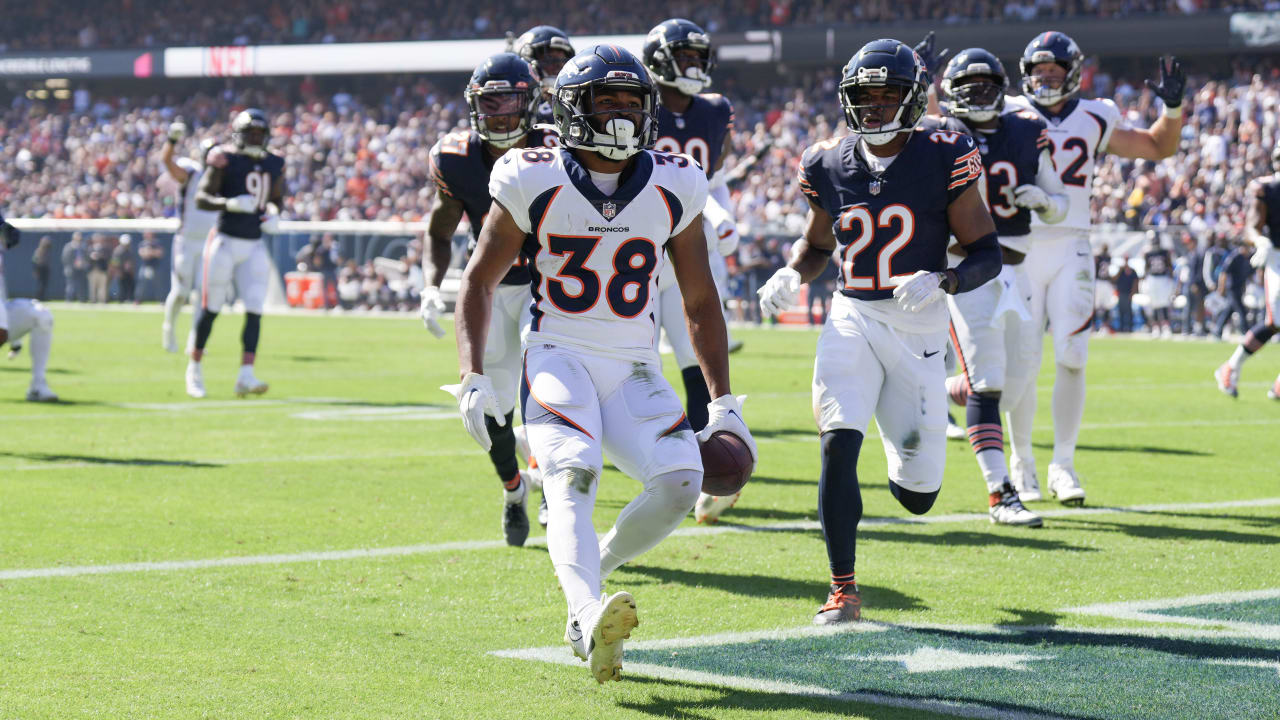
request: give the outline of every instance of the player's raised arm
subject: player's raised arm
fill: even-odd
[[[727,334],[718,294],[710,270],[703,232],[703,225],[700,217],[690,223],[678,234],[668,241],[667,248],[684,301],[686,319],[693,347],[713,399],[730,393],[728,366]]]
[[[161,160],[168,173],[177,184],[181,185],[188,181],[189,173],[177,163],[174,158],[177,144],[186,136],[186,126],[180,122],[174,122],[169,127],[164,145],[161,154]]]
[[[476,249],[462,275],[456,313],[456,328],[460,376],[464,377],[469,373],[483,374],[483,359],[486,335],[495,289],[518,256],[526,235],[516,224],[504,206],[495,200],[481,230]]]
[[[1149,79],[1145,82],[1153,93],[1163,101],[1165,108],[1163,115],[1148,129],[1138,129],[1118,127],[1114,130],[1105,148],[1107,152],[1129,158],[1153,160],[1158,160],[1172,156],[1176,152],[1181,135],[1183,94],[1186,82],[1185,74],[1176,58],[1170,58],[1168,65],[1160,59],[1160,79],[1157,84]]]

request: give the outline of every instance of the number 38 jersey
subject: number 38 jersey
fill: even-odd
[[[642,362],[657,362],[653,306],[658,275],[663,266],[665,244],[701,215],[708,191],[706,175],[689,156],[648,151],[637,154],[613,195],[605,195],[594,183],[588,171],[565,149],[534,148],[510,150],[491,170],[489,192],[527,235],[523,253],[530,263],[532,295],[532,326],[526,342],[559,344],[592,353]]]
[[[210,150],[208,159],[209,165],[222,171],[221,185],[216,190],[217,195],[227,198],[248,194],[256,197],[258,210],[265,213],[272,186],[284,171],[284,158],[269,152],[259,159],[236,151],[233,146],[225,145]],[[217,225],[218,232],[235,238],[246,239],[261,239],[261,215],[257,213],[224,212],[220,213]]]
[[[1059,112],[1051,115],[1024,96],[1007,97],[1006,112],[1031,111],[1044,118],[1048,125],[1048,135],[1056,168],[1062,180],[1070,205],[1066,218],[1058,224],[1046,225],[1037,217],[1032,220],[1036,233],[1054,232],[1049,228],[1059,228],[1074,232],[1091,228],[1091,199],[1093,180],[1097,158],[1106,151],[1112,133],[1118,127],[1125,127],[1119,110],[1112,100],[1071,98]]]
[[[910,332],[933,332],[947,328],[948,315],[945,303],[935,303],[918,314],[902,310],[892,296],[893,290],[917,271],[941,271],[947,267],[946,250],[951,233],[946,208],[984,175],[981,158],[972,137],[958,132],[916,130],[889,166],[877,174],[868,164],[856,134],[810,146],[801,159],[799,186],[809,200],[832,216],[839,272],[836,291],[859,302],[859,309],[891,325]]]

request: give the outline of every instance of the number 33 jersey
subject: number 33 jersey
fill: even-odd
[[[799,186],[810,202],[832,216],[839,273],[836,291],[858,302],[859,310],[907,332],[933,332],[947,328],[948,316],[945,303],[934,303],[918,314],[899,308],[892,291],[918,271],[941,271],[947,267],[946,251],[951,233],[947,212],[949,205],[984,176],[980,154],[971,137],[957,132],[916,130],[890,165],[879,172],[872,170],[855,134],[810,146],[801,159]]]
[[[567,149],[532,148],[510,150],[492,169],[489,187],[492,198],[502,205],[527,235],[523,253],[531,265],[532,325],[526,344],[546,343],[562,345],[592,353],[642,362],[656,362],[653,305],[656,294],[656,280],[663,266],[665,244],[700,216],[709,190],[705,174],[689,156],[648,151],[637,154],[612,195],[607,195],[595,185],[590,174]]]

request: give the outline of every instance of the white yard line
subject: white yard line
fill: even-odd
[[[313,562],[425,554],[455,551],[489,550],[507,547],[502,540],[480,540],[406,546],[231,557],[178,561],[142,562],[118,564],[14,569],[0,571],[0,581],[22,579],[129,573]],[[1126,507],[1069,509],[1041,512],[1046,517],[1069,517],[1104,514],[1223,509],[1246,507],[1264,507],[1280,505],[1280,498],[1264,498],[1255,500],[1134,506]],[[697,536],[759,532],[807,531],[820,529],[818,521],[790,521],[757,526],[723,524],[710,527],[692,527],[677,529],[672,536]],[[868,518],[861,521],[860,527],[896,525],[925,525],[987,521],[988,515],[975,513],[901,518]],[[540,546],[546,543],[545,535],[527,539],[525,546]]]
[[[1156,610],[1169,610],[1206,604],[1223,604],[1280,598],[1280,588],[1250,591],[1228,592],[1151,600],[1109,603],[1062,609],[1063,612],[1135,621],[1169,623],[1203,627],[1225,627],[1250,636],[1268,639],[1280,639],[1280,624],[1264,624],[1160,613]]]

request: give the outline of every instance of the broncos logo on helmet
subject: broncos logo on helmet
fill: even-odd
[[[948,113],[955,117],[976,122],[984,122],[994,119],[1003,110],[1008,79],[1002,64],[992,53],[980,48],[969,48],[958,53],[946,66],[941,83],[942,94],[944,99],[941,104]]]
[[[657,135],[657,92],[646,68],[632,53],[616,45],[602,44],[585,49],[568,62],[557,77],[552,98],[553,111],[561,141],[566,147],[593,151],[610,160],[623,160],[653,146]],[[640,108],[596,110],[596,98],[617,91],[626,91],[638,95],[641,100]]]
[[[1020,69],[1022,76],[1022,89],[1029,98],[1040,106],[1050,107],[1068,99],[1079,90],[1084,57],[1074,40],[1062,32],[1049,31],[1036,36],[1026,47],[1020,60]],[[1059,87],[1053,87],[1034,76],[1032,71],[1036,65],[1049,62],[1056,63],[1066,71],[1066,76]]]
[[[469,110],[471,127],[484,141],[500,149],[510,148],[529,132],[537,98],[535,91],[539,84],[528,63],[516,54],[506,52],[492,55],[473,72],[464,94]]]
[[[646,37],[643,52],[644,63],[659,84],[674,87],[684,94],[693,96],[711,85],[711,73],[716,63],[716,57],[709,35],[699,26],[688,20],[676,18],[664,21],[650,30]],[[681,51],[693,51],[698,59],[676,57]],[[682,69],[682,63],[687,65]]]
[[[238,151],[251,157],[260,158],[266,155],[266,147],[269,136],[269,122],[266,115],[262,110],[255,108],[250,108],[240,112],[233,120],[231,129],[234,144]]]
[[[920,56],[904,43],[891,39],[881,39],[866,44],[852,57],[843,70],[838,92],[847,123],[852,131],[872,145],[883,145],[889,143],[900,133],[911,132],[924,114],[927,106],[928,75]],[[874,98],[871,91],[876,88],[898,88],[901,92],[895,104],[884,104]]]

